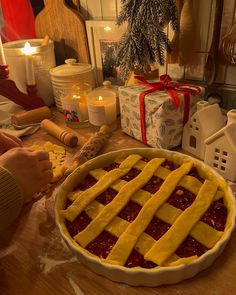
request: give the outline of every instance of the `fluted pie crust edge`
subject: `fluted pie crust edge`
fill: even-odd
[[[77,255],[80,261],[96,272],[107,277],[112,280],[125,283],[136,286],[157,286],[163,284],[172,284],[193,276],[199,272],[212,264],[216,257],[220,255],[229,239],[235,223],[235,200],[231,190],[226,181],[212,169],[200,161],[179,153],[165,150],[161,150],[149,148],[128,149],[111,152],[97,157],[87,162],[78,168],[65,180],[56,193],[55,213],[56,217],[56,222],[63,238],[67,244]],[[104,263],[103,260],[91,254],[76,243],[69,234],[65,224],[64,218],[60,212],[64,208],[68,193],[73,190],[76,185],[81,182],[88,172],[94,169],[107,166],[119,157],[127,156],[132,154],[139,154],[147,158],[164,157],[176,163],[181,164],[191,159],[198,170],[199,175],[204,178],[213,179],[225,193],[225,199],[228,212],[227,220],[224,232],[222,236],[215,246],[197,259],[178,266],[170,266],[158,267],[151,269],[146,269],[138,267],[134,268],[129,268],[122,266]]]

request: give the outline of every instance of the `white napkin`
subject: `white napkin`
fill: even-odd
[[[35,133],[40,127],[40,125],[30,126],[20,129],[16,129],[11,123],[11,117],[12,115],[25,110],[20,106],[18,105],[6,98],[2,96],[0,96],[0,131],[5,132],[6,132],[15,136],[19,137]]]

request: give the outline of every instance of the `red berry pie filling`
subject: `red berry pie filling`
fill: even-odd
[[[205,253],[214,246],[221,237],[226,228],[228,212],[224,192],[214,180],[204,178],[197,167],[191,162],[176,163],[171,159],[156,158],[150,159],[137,155],[130,155],[122,160],[116,161],[102,168],[95,169],[89,172],[80,183],[76,184],[70,194],[71,198],[66,203],[62,213],[65,219],[65,224],[70,237],[81,247],[90,253],[108,263],[122,265],[128,268],[138,267],[145,268],[153,268],[178,262],[183,263],[189,259],[193,260]],[[203,229],[205,235],[201,234]]]

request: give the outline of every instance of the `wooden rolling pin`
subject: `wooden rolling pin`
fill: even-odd
[[[70,174],[72,172],[80,165],[87,161],[87,160],[91,159],[95,157],[99,151],[107,141],[110,135],[110,128],[106,125],[102,125],[99,131],[94,134],[82,147],[74,156],[72,166],[66,169],[65,174],[66,176]]]
[[[52,115],[50,109],[46,106],[32,110],[28,111],[20,112],[14,115],[12,115],[11,120],[12,124],[19,126],[22,126],[31,124],[40,123],[43,119],[47,119],[51,118]]]
[[[60,140],[61,142],[70,147],[74,147],[76,146],[78,142],[78,138],[76,135],[69,131],[58,126],[58,125],[47,119],[46,119],[41,122],[41,128],[47,132],[51,135]]]

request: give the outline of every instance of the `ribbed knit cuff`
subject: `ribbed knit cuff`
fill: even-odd
[[[23,204],[23,199],[21,195],[20,190],[14,178],[8,170],[1,167],[0,168],[0,231],[6,228],[18,215],[19,214]]]

